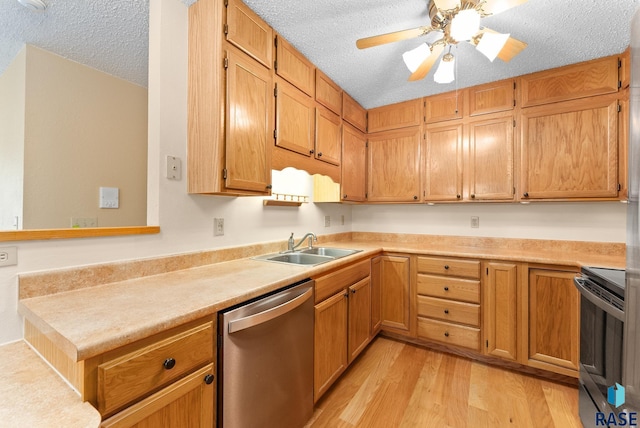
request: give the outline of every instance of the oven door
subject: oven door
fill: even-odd
[[[622,369],[624,312],[605,300],[601,296],[607,292],[587,277],[575,277],[574,282],[581,294],[580,319],[580,382],[579,405],[581,419],[585,427],[596,426],[596,413],[600,412],[608,414],[623,412],[624,408],[613,409],[607,400],[608,388],[617,383],[622,385]]]

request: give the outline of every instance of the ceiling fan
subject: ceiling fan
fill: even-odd
[[[451,53],[451,47],[463,41],[469,42],[492,61],[497,57],[506,62],[509,61],[527,47],[526,43],[511,37],[510,34],[502,34],[480,25],[481,18],[495,14],[527,2],[529,0],[431,0],[429,6],[430,25],[360,39],[355,43],[360,50],[384,44],[419,37],[434,32],[442,33],[442,37],[429,45],[425,43],[403,54],[403,60],[412,73],[408,80],[413,81],[424,79],[447,46],[449,50],[442,58],[433,79],[439,83],[449,83],[454,80],[454,57]]]

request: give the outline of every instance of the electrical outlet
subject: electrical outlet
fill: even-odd
[[[329,216],[325,216],[324,219],[324,226],[326,227],[330,227],[331,219],[331,217]]]
[[[471,219],[471,228],[479,228],[479,217],[477,216],[472,216]]]
[[[74,228],[87,228],[98,227],[98,219],[93,217],[89,218],[85,218],[73,217],[71,219],[71,227]]]
[[[4,266],[8,266],[17,265],[17,247],[2,247],[0,250],[0,267]]]
[[[224,218],[214,218],[214,236],[223,236],[224,234]]]
[[[166,178],[174,180],[181,180],[181,159],[173,156],[166,156]]]

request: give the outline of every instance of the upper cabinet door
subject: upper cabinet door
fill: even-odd
[[[369,148],[367,156],[368,162],[368,201],[373,202],[419,202],[420,188],[420,146],[421,136],[420,127],[415,127],[395,131],[391,131],[374,135],[369,135]]]
[[[239,0],[228,0],[227,9],[227,18],[225,27],[225,31],[227,40],[268,68],[271,69],[273,61],[273,30],[257,15],[252,10]]]
[[[342,116],[345,121],[349,123],[362,132],[367,132],[367,111],[362,107],[350,96],[346,92],[342,92]]]
[[[258,64],[242,53],[230,47],[227,52],[228,63],[227,74],[227,88],[225,121],[226,135],[226,179],[225,184],[226,188],[269,193],[271,174],[270,154],[273,143],[273,86],[271,72]]]
[[[315,97],[317,102],[328,108],[336,114],[341,115],[342,113],[342,89],[318,69],[316,69],[315,92]]]
[[[341,145],[341,120],[339,116],[325,108],[318,106],[316,110],[315,145],[315,155],[316,159],[336,165],[340,165]]]
[[[362,202],[366,200],[366,136],[348,124],[344,124],[342,131],[342,154],[341,183],[341,199],[347,201],[355,201]]]
[[[504,114],[493,115],[483,120],[471,122],[469,126],[469,197],[473,200],[514,200],[514,145],[513,141],[514,129],[513,114]]]
[[[285,79],[289,82],[308,95],[314,97],[315,81],[315,66],[309,61],[280,35],[277,35],[275,40],[276,48],[276,71],[277,75]]]
[[[512,79],[509,79],[473,87],[469,89],[469,115],[473,116],[504,111],[513,110],[515,105],[515,81]]]
[[[522,107],[526,107],[604,94],[617,92],[619,83],[618,68],[618,55],[599,59],[531,74],[520,78]]]
[[[309,157],[313,152],[314,107],[314,103],[312,99],[282,79],[276,79],[276,146],[290,150]]]
[[[368,115],[368,132],[376,132],[422,125],[422,99],[415,99],[408,101],[380,107],[369,110]]]
[[[425,112],[424,114],[426,123],[433,123],[463,118],[464,96],[465,91],[455,91],[437,95],[425,97]]]
[[[426,129],[425,171],[424,196],[425,201],[451,201],[462,200],[462,152],[463,128],[462,124],[442,125],[436,127],[431,126]]]
[[[597,97],[523,109],[521,115],[521,199],[545,199],[618,198],[618,154],[617,101],[614,95]]]

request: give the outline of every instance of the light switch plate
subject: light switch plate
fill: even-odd
[[[17,265],[17,247],[2,247],[0,250],[0,267],[7,266]]]
[[[100,195],[100,199],[99,208],[115,209],[119,208],[119,189],[114,187],[99,187]]]

